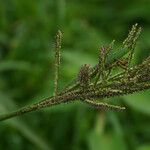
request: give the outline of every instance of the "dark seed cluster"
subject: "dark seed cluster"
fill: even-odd
[[[77,79],[77,80],[79,83],[81,87],[86,88],[90,83],[90,68],[91,70],[90,65],[84,64],[86,65],[81,66],[81,67],[78,74]]]

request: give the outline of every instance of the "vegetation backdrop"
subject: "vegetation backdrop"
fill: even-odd
[[[71,81],[75,76],[80,67],[83,63],[94,64],[98,58],[98,50],[101,45],[109,44],[114,38],[118,47],[127,34],[132,24],[138,23],[143,29],[142,35],[136,48],[135,63],[139,63],[150,54],[150,0],[144,0],[81,0],[4,0],[0,0],[0,114],[17,109],[23,106],[37,101],[53,94],[54,64],[54,35],[59,28],[63,31],[62,60],[60,75],[60,89]],[[4,122],[0,122],[0,149],[5,150],[32,150],[36,149],[43,150],[132,150],[150,150],[150,91],[140,93],[117,98],[109,99],[110,102],[125,105],[127,109],[123,112],[105,111],[101,111],[93,109],[81,103],[75,103],[48,108],[13,119]]]

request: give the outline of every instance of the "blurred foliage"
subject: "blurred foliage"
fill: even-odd
[[[44,97],[49,96],[53,93],[53,49],[55,33],[59,27],[64,33],[62,53],[61,83],[60,88],[69,83],[75,75],[81,64],[86,63],[95,64],[97,57],[99,46],[110,43],[115,38],[118,46],[126,36],[131,25],[137,22],[143,27],[143,32],[135,54],[135,63],[139,63],[150,54],[150,1],[148,0],[94,0],[27,0],[0,0],[0,114],[4,113],[9,110],[10,111],[25,105],[39,100]],[[76,150],[128,150],[150,150],[150,91],[145,92],[108,100],[117,103],[123,103],[127,108],[125,112],[100,111],[92,109],[80,103],[58,106],[51,109],[48,108],[39,112],[29,114],[19,118],[0,123],[0,149],[8,150],[13,149],[18,150],[31,149],[40,149],[45,150],[49,149]]]

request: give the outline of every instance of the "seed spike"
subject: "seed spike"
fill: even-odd
[[[142,29],[140,26],[139,28],[137,22],[136,24],[132,26],[132,28],[129,32],[128,36],[127,37],[123,42],[123,46],[126,48],[128,48],[132,50],[134,50],[137,40],[138,39]]]
[[[60,50],[61,48],[62,37],[62,33],[59,29],[55,37],[56,41],[55,42],[55,65],[54,66],[55,70],[54,85],[54,96],[57,96],[58,91],[58,87],[59,73],[60,62],[61,56]]]
[[[97,102],[93,100],[89,100],[85,99],[86,100],[82,100],[91,106],[97,109],[105,109],[105,108],[117,110],[125,110],[126,108],[121,106],[115,105],[110,104],[101,102]]]

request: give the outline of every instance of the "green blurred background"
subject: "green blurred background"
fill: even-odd
[[[108,44],[114,39],[116,39],[116,47],[118,47],[126,36],[132,24],[139,23],[143,30],[140,40],[136,48],[135,63],[139,63],[150,54],[150,0],[72,0],[0,0],[0,114],[14,110],[28,104],[36,102],[45,97],[52,95],[53,91],[53,85],[54,73],[53,69],[54,57],[54,35],[59,28],[63,31],[62,60],[60,78],[60,89],[71,81],[75,77],[78,70],[82,64],[86,63],[94,65],[97,61],[99,47],[103,45]],[[48,108],[0,123],[0,150],[94,150],[150,150],[150,91],[140,93],[117,98],[109,99],[110,102],[127,106],[126,110],[122,112],[106,111],[95,110],[81,103],[75,103]]]

